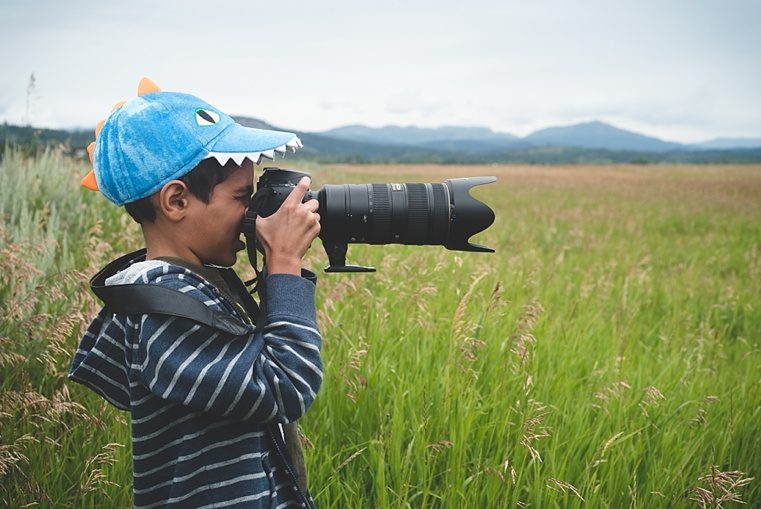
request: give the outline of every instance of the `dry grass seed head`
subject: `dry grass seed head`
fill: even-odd
[[[34,280],[43,274],[31,261],[41,256],[45,251],[50,242],[34,245],[28,242],[9,244],[0,251],[0,289],[4,290],[0,294],[5,300],[2,307],[2,320],[21,321],[32,312],[39,299],[39,295],[32,290]],[[7,291],[7,295],[2,295]]]
[[[36,427],[42,422],[47,423],[54,423],[59,425],[66,426],[65,420],[62,418],[66,415],[73,417],[75,421],[94,424],[98,422],[97,418],[89,414],[84,406],[71,400],[68,387],[65,383],[50,399],[29,387],[22,391],[6,391],[2,393],[2,399],[0,403],[0,408],[5,415],[18,415]]]
[[[706,406],[719,401],[719,398],[716,396],[708,396],[699,402],[699,406],[697,410],[696,415],[687,422],[694,427],[701,427],[706,424],[707,420],[707,411]]]
[[[0,367],[12,367],[26,362],[26,357],[12,350],[12,345],[13,343],[10,338],[4,337],[0,337]]]
[[[739,471],[721,471],[719,466],[713,465],[708,473],[698,478],[698,483],[702,483],[704,486],[696,486],[691,489],[689,493],[689,500],[696,502],[701,509],[715,509],[722,508],[724,503],[729,502],[743,503],[741,495],[738,490],[743,487],[748,485],[753,481],[754,477],[745,477],[746,473]]]
[[[503,470],[506,474],[509,470],[511,481],[512,479],[512,483],[515,487],[516,484],[517,474],[514,468],[510,462],[509,459],[505,459],[504,463],[503,464]]]
[[[367,448],[367,446],[364,447],[355,452],[347,458],[338,466],[336,470],[336,474],[350,463],[353,461],[363,453]]]
[[[520,443],[527,449],[532,459],[541,462],[543,461],[539,452],[534,446],[537,441],[550,436],[551,430],[550,426],[543,426],[544,418],[551,413],[540,402],[530,399],[527,411],[535,414],[526,420],[523,425],[523,431]]]
[[[477,286],[490,272],[488,270],[475,276],[468,289],[459,301],[453,317],[451,329],[451,337],[453,342],[458,345],[461,356],[467,362],[457,364],[460,369],[474,378],[478,378],[478,373],[472,366],[472,362],[476,360],[478,355],[478,351],[485,343],[472,335],[477,327],[476,321],[465,319],[467,307]],[[494,290],[490,299],[494,297]]]
[[[300,426],[298,426],[297,429],[299,435],[299,439],[301,444],[303,448],[311,450],[315,448],[314,444],[304,432]]]
[[[15,440],[12,444],[0,446],[0,477],[4,477],[13,469],[20,471],[19,463],[28,463],[28,457],[22,452],[26,443],[39,443],[39,441],[30,434],[25,434]]]
[[[484,474],[489,475],[496,477],[503,483],[507,482],[504,474],[503,471],[498,468],[492,467],[485,467],[483,471]]]
[[[484,313],[488,314],[492,313],[500,302],[502,297],[502,287],[500,281],[496,281],[495,285],[490,296],[489,300]]]
[[[641,410],[643,415],[647,417],[649,414],[648,410],[649,408],[657,405],[661,402],[665,400],[665,396],[655,386],[649,386],[643,389],[644,395],[642,401],[638,404]]]
[[[550,477],[548,479],[547,486],[548,488],[561,491],[565,493],[570,492],[582,501],[584,500],[577,488],[569,483]]]
[[[80,490],[83,495],[95,491],[100,487],[109,486],[120,487],[117,483],[109,480],[103,470],[102,466],[112,465],[116,462],[115,453],[117,449],[124,447],[122,444],[114,443],[109,443],[104,446],[101,452],[88,459],[82,472],[83,478],[80,484]],[[104,490],[103,493],[108,495],[108,491]]]
[[[15,440],[13,444],[0,446],[0,480],[12,471],[15,475],[10,478],[10,483],[15,485],[12,489],[16,490],[24,497],[28,499],[44,500],[52,506],[53,502],[49,496],[38,482],[27,475],[21,467],[21,464],[28,463],[28,456],[21,451],[26,448],[26,444],[32,443],[36,444],[40,443],[38,439],[29,434],[25,434]],[[3,479],[2,488],[1,492],[10,488],[6,483],[6,479]]]
[[[596,408],[601,408],[608,412],[607,404],[611,401],[620,398],[625,391],[626,391],[632,388],[626,381],[616,381],[594,394],[594,398],[601,402],[599,405],[595,404],[591,405]]]
[[[590,464],[591,468],[595,468],[602,464],[608,461],[604,458],[606,452],[625,432],[618,432],[611,437],[604,443],[595,456],[597,458]]]
[[[530,355],[532,348],[536,343],[536,339],[533,334],[533,330],[539,318],[544,311],[543,306],[537,300],[533,300],[523,306],[521,317],[520,317],[515,331],[510,338],[512,345],[511,352],[515,358],[512,363],[511,367],[514,373],[525,372],[527,377],[524,383],[524,392],[527,393],[534,381],[527,372],[530,360]]]
[[[44,365],[47,373],[53,376],[61,378],[67,376],[70,353],[70,345],[66,344],[76,327],[80,327],[80,323],[79,317],[67,314],[60,317],[51,324],[43,333],[48,342],[44,351],[38,356],[38,360]]]
[[[453,446],[453,442],[443,439],[437,442],[425,445],[427,449],[431,449],[437,452],[440,452]]]
[[[87,241],[85,252],[88,262],[88,267],[99,267],[103,266],[105,261],[110,259],[113,248],[112,245],[104,240],[102,224],[102,219],[97,219],[95,223],[91,226],[86,235]]]
[[[474,324],[464,319],[467,306],[471,299],[474,291],[480,281],[490,273],[487,271],[475,276],[466,292],[460,299],[452,319],[451,334],[452,338],[456,340],[461,340],[466,331],[473,330]]]
[[[662,392],[653,386],[648,386],[643,389],[644,394],[643,403],[649,406],[655,405],[666,399]]]
[[[365,338],[360,336],[358,348],[350,352],[348,365],[343,377],[348,388],[347,396],[352,402],[356,403],[358,398],[358,393],[367,386],[367,379],[361,372],[364,360],[368,353],[369,346]]]

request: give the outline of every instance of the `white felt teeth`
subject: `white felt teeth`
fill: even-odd
[[[224,166],[231,158],[239,167],[245,159],[249,159],[255,164],[259,164],[261,157],[261,152],[243,153],[223,153],[211,152],[206,158],[215,158],[219,163],[219,164]]]
[[[235,154],[231,156],[231,157],[238,166],[242,165],[244,159],[247,157],[246,154]]]
[[[286,147],[290,149],[294,152],[295,152],[297,148],[301,148],[304,146],[303,145],[298,137],[295,137],[286,143]]]
[[[225,165],[231,158],[239,167],[246,158],[250,160],[256,165],[260,164],[263,157],[274,161],[276,153],[284,156],[289,148],[293,153],[298,148],[304,147],[299,138],[295,136],[285,144],[275,148],[261,152],[239,153],[217,152],[210,152],[207,158],[213,157],[218,161],[220,165]]]

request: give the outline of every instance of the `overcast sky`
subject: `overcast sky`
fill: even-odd
[[[149,76],[164,89],[192,93],[228,113],[251,116],[297,131],[322,130],[347,124],[440,126],[445,125],[483,126],[521,136],[542,127],[595,119],[674,141],[700,141],[720,136],[761,138],[761,0],[558,1],[416,0],[374,2],[324,1],[106,1],[0,0],[0,121],[50,127],[93,126],[119,100],[134,96],[140,76]],[[36,76],[36,87],[26,108],[30,73]]]

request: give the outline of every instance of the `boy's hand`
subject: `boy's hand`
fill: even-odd
[[[256,234],[260,244],[263,248],[269,273],[287,273],[297,275],[301,275],[301,260],[312,242],[318,235],[320,231],[320,217],[318,213],[319,202],[313,199],[303,204],[302,201],[309,189],[310,181],[309,177],[303,177],[275,213],[267,217],[256,217]]]

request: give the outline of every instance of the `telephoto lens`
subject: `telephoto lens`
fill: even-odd
[[[468,242],[471,236],[489,227],[496,218],[492,209],[469,194],[472,187],[497,181],[495,176],[448,179],[444,183],[358,184],[327,185],[306,194],[305,201],[313,198],[318,200],[321,225],[320,237],[331,261],[327,272],[373,271],[369,267],[346,266],[345,257],[348,243],[380,244],[441,245],[451,250],[493,252],[490,248]],[[298,171],[275,168],[265,168],[249,207],[249,214],[267,216],[275,212],[302,177],[310,175]]]

